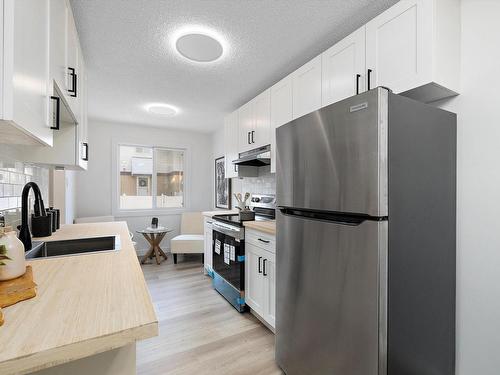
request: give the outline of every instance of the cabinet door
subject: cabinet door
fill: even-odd
[[[82,169],[86,170],[88,166],[89,150],[88,140],[87,105],[88,96],[87,91],[87,73],[81,50],[79,50],[78,73],[79,71],[78,77],[79,85],[78,92],[79,98],[78,102],[79,108],[77,131],[78,138],[77,141],[77,163]]]
[[[322,106],[326,106],[333,103],[364,91],[365,61],[365,26],[359,29],[333,46],[322,54]]]
[[[236,111],[226,116],[224,126],[224,142],[225,164],[226,171],[225,175],[227,179],[228,178],[238,177],[238,173],[237,166],[232,163],[232,161],[238,159],[238,111]]]
[[[292,74],[293,96],[292,109],[293,107],[293,119],[297,118],[321,108],[321,99],[322,91],[321,87],[322,83],[321,64],[321,55],[320,55],[304,65],[293,73]]]
[[[2,46],[3,58],[1,83],[2,111],[2,119],[14,122],[15,126],[41,143],[52,146],[53,134],[49,122],[49,22],[49,5],[48,0],[4,0],[1,5],[3,10],[2,27],[3,35]]]
[[[239,148],[239,152],[247,151],[253,148],[251,141],[251,133],[254,129],[254,109],[253,100],[239,108],[238,113],[239,143],[238,141]]]
[[[248,243],[245,248],[246,255],[245,266],[245,303],[262,317],[263,311],[263,305],[265,301],[264,292],[264,279],[262,273],[262,267],[263,257],[262,250],[255,246]]]
[[[209,272],[212,268],[212,246],[213,238],[212,225],[212,221],[208,219],[205,219],[204,236],[204,261],[205,269]]]
[[[293,119],[292,104],[292,77],[289,75],[271,87],[270,91],[271,113],[271,165],[270,169],[271,173],[276,173],[276,128],[287,123]]]
[[[263,263],[263,274],[265,282],[264,287],[265,301],[263,305],[264,308],[263,317],[266,322],[274,328],[275,326],[276,297],[276,276],[275,255],[270,253],[266,252],[265,257]]]
[[[253,100],[254,108],[254,128],[251,137],[252,148],[256,148],[270,144],[271,141],[270,122],[271,111],[270,106],[270,88],[259,95]]]
[[[66,38],[68,10],[66,0],[50,0],[50,57],[50,78],[55,81],[61,92],[66,93],[67,74],[66,65]]]
[[[79,105],[79,82],[80,78],[79,65],[79,57],[80,49],[76,27],[71,10],[68,13],[66,28],[67,39],[66,52],[66,62],[67,68],[66,73],[66,93],[68,97],[68,102],[75,117],[78,119],[80,110]]]
[[[369,81],[369,88],[380,86],[385,86],[398,93],[417,87],[430,80],[432,75],[432,9],[433,1],[425,0],[402,0],[366,24],[366,55],[367,69],[371,70]]]

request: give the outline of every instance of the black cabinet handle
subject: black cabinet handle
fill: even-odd
[[[250,144],[251,144],[250,139],[250,132],[247,132],[247,143]]]
[[[69,92],[71,97],[77,97],[77,76],[74,68],[68,67],[69,74],[71,77],[72,86],[71,89],[68,89],[68,93]]]
[[[356,74],[356,95],[360,94],[359,93],[359,80],[361,76],[360,74]]]
[[[266,265],[267,259],[264,259],[263,262],[263,276],[267,276],[266,269]]]
[[[51,96],[50,98],[55,101],[55,126],[51,126],[50,128],[54,130],[59,130],[60,128],[60,98],[56,96]]]
[[[83,145],[85,149],[84,156],[82,156],[82,160],[84,161],[88,161],[88,143],[84,142],[81,144]]]
[[[250,143],[255,143],[254,139],[254,135],[255,131],[251,131],[251,138],[252,142]]]
[[[269,240],[265,240],[260,238],[257,239],[262,242],[267,244],[271,242]]]
[[[368,92],[371,88],[371,77],[372,69],[368,69],[367,74],[367,86]]]
[[[258,273],[262,273],[261,264],[262,257],[260,255],[258,258]]]

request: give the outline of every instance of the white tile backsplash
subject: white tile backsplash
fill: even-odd
[[[270,167],[269,166],[265,167],[259,167],[259,177],[245,177],[240,179],[236,178],[231,179],[231,190],[232,194],[237,193],[242,193],[244,196],[244,193],[248,192],[252,194],[276,194],[276,187],[275,174],[270,174]],[[233,195],[231,200],[232,206],[236,208],[236,200]]]
[[[38,184],[42,194],[45,203],[48,207],[49,177],[49,170],[45,167],[28,164],[13,160],[6,155],[0,155],[0,216],[4,218],[5,225],[16,227],[20,224],[21,209],[21,198],[22,190],[26,182],[33,181]]]

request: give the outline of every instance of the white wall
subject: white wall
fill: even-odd
[[[462,51],[461,96],[437,104],[443,108],[458,113],[457,212],[457,375],[496,375],[500,373],[500,219],[500,138],[500,29],[498,25],[500,17],[500,0],[462,0]]]
[[[88,172],[78,172],[76,180],[77,186],[76,217],[82,217],[112,215],[112,188],[113,184],[112,179],[116,178],[112,160],[116,159],[116,149],[112,146],[118,142],[125,143],[180,148],[186,148],[185,173],[186,182],[185,189],[187,211],[199,211],[211,209],[213,197],[212,180],[213,182],[212,135],[208,134],[171,130],[154,127],[136,126],[128,124],[108,123],[92,120],[89,124],[89,159]],[[169,239],[179,233],[180,219],[180,212],[170,214],[158,215],[147,214],[120,216],[116,216],[116,220],[126,220],[132,233],[149,225],[153,216],[158,217],[161,224],[175,230],[165,237],[162,248],[165,250],[169,248]],[[138,241],[138,248],[140,253],[148,247],[145,240],[139,234],[134,234],[134,239]]]
[[[211,181],[211,205],[212,209],[215,209],[215,176],[214,178],[215,170],[215,159],[224,156],[224,128],[221,123],[221,127],[217,131],[213,133],[212,138],[212,150]]]

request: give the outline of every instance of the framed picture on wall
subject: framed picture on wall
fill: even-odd
[[[224,156],[219,158],[215,159],[215,204],[216,208],[220,208],[231,209],[231,203],[230,180],[225,177],[225,160]]]

